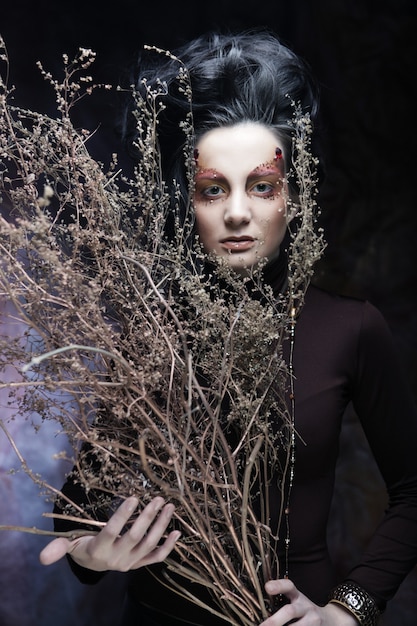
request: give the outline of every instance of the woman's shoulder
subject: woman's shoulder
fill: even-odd
[[[305,301],[305,305],[310,308],[314,307],[327,308],[331,311],[346,310],[352,313],[357,312],[358,315],[363,315],[368,309],[373,312],[380,315],[379,310],[365,297],[355,295],[351,295],[332,289],[327,288],[320,285],[311,283],[306,292]]]
[[[307,313],[312,314],[317,314],[321,317],[334,316],[343,316],[348,315],[350,316],[361,317],[367,307],[372,305],[364,298],[348,295],[314,284],[310,284],[306,292],[303,310]]]
[[[300,317],[316,327],[325,328],[330,333],[332,328],[337,327],[339,332],[344,330],[349,333],[353,331],[362,335],[374,335],[378,336],[390,334],[387,323],[379,309],[365,298],[343,294],[311,283],[307,290],[303,309]]]
[[[307,290],[305,299],[309,306],[314,305],[324,305],[343,308],[344,307],[358,308],[359,309],[363,307],[368,301],[364,298],[345,294],[334,289],[327,288],[319,284],[311,283],[310,284]]]

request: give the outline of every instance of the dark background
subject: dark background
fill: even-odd
[[[144,43],[172,49],[197,35],[212,29],[243,29],[263,25],[277,32],[283,41],[309,62],[321,86],[322,142],[326,175],[321,194],[322,219],[328,244],[324,258],[317,267],[316,282],[338,291],[370,299],[384,314],[392,330],[404,365],[404,374],[417,398],[417,208],[416,204],[417,106],[417,4],[415,0],[370,1],[366,0],[265,0],[246,2],[233,0],[128,2],[123,0],[106,5],[99,1],[4,2],[0,14],[0,31],[6,42],[10,59],[10,82],[16,85],[16,102],[41,111],[53,111],[53,95],[34,65],[39,59],[49,71],[60,72],[62,53],[74,54],[79,46],[93,48],[97,53],[94,75],[100,81],[116,83]],[[348,567],[368,535],[384,504],[381,483],[353,414],[348,413],[342,438],[343,448],[330,535],[335,557],[341,569]],[[117,101],[102,95],[83,102],[80,123],[89,128],[100,127],[90,149],[100,159],[119,148],[114,126]],[[414,626],[417,622],[417,575],[413,572],[391,604],[384,620],[385,625]],[[102,591],[88,592],[87,597],[104,606],[87,623],[103,626],[114,622]],[[81,617],[76,620],[68,607],[68,620],[59,625],[84,624]],[[1,626],[24,626],[26,621],[4,622],[0,608]]]

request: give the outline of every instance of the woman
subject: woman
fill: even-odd
[[[298,439],[281,549],[280,578],[266,583],[267,593],[284,600],[262,626],[281,626],[294,620],[301,625],[373,626],[387,603],[417,561],[417,461],[414,449],[417,436],[416,412],[409,393],[405,390],[391,338],[382,317],[369,303],[332,295],[310,285],[297,318],[291,365],[294,372],[295,423]],[[193,196],[197,236],[206,254],[218,262],[224,262],[245,279],[252,276],[253,268],[262,267],[264,279],[277,298],[287,298],[290,260],[288,228],[297,228],[296,204],[298,189],[288,184],[287,174],[295,158],[293,151],[294,126],[290,123],[296,103],[313,118],[317,111],[316,87],[305,65],[270,33],[201,37],[176,53],[190,76],[192,91],[191,105],[195,144],[195,174]],[[55,539],[40,553],[43,564],[50,564],[67,554],[74,571],[84,582],[94,582],[107,570],[129,571],[129,591],[123,624],[161,625],[225,623],[161,586],[155,576],[179,539],[179,531],[168,531],[174,507],[157,496],[140,514],[127,532],[120,534],[139,503],[135,498],[126,499],[99,534],[70,541],[63,538]],[[352,400],[387,486],[390,504],[360,561],[342,582],[335,579],[326,543],[326,528],[333,489],[342,414]],[[187,103],[174,83],[173,58],[168,61],[159,59],[155,67],[139,68],[138,90],[144,77],[149,85],[166,83],[166,108],[160,119],[159,138],[165,180],[178,180],[185,198],[187,183],[182,154],[184,138],[178,131],[178,120],[183,119]],[[271,499],[272,518],[278,518],[280,493]],[[75,487],[69,483],[67,493],[72,494]],[[57,522],[57,528],[69,527]]]

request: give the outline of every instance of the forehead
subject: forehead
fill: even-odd
[[[212,168],[224,172],[237,169],[249,172],[264,163],[273,161],[276,147],[283,149],[283,146],[273,131],[259,123],[248,122],[228,127],[220,127],[209,131],[202,136],[196,145],[198,152],[198,168]]]

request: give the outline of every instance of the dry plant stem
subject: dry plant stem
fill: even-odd
[[[43,536],[48,536],[57,538],[62,537],[72,540],[84,536],[88,536],[95,535],[98,533],[95,531],[79,530],[57,532],[59,531],[51,531],[40,529],[33,527],[28,527],[9,525],[0,525],[0,531],[12,531],[21,532]],[[76,520],[79,522],[79,519]]]
[[[60,347],[32,358],[30,362],[26,364],[22,367],[22,372],[25,373],[35,365],[40,365],[44,360],[63,353],[64,352],[74,350],[79,350],[102,354],[107,356],[117,361],[125,366],[127,373],[131,369],[126,361],[118,355],[103,349],[92,346],[76,344],[71,344],[67,346]]]
[[[60,519],[64,519],[64,520],[77,522],[78,524],[81,522],[89,525],[90,526],[95,526],[99,528],[103,528],[106,524],[106,522],[102,522],[97,520],[92,520],[88,519],[82,520],[78,517],[67,515],[60,514],[56,513],[51,513],[45,512],[41,515],[46,518]],[[98,531],[95,531],[84,529],[77,530],[79,536],[83,536],[84,533],[88,535],[93,534],[97,534]]]
[[[260,599],[263,618],[268,615],[263,598],[263,591],[260,584],[257,569],[253,562],[253,554],[248,542],[247,523],[248,510],[245,507],[242,511],[242,532],[243,544],[245,552],[244,557],[244,562],[250,571],[251,579],[255,586],[258,598]],[[263,438],[259,437],[251,453],[245,470],[243,486],[243,502],[250,502],[250,482],[253,466],[259,453],[261,447],[263,443]],[[262,565],[266,566],[265,557],[263,554],[264,557]],[[262,542],[260,544],[262,547]]]

